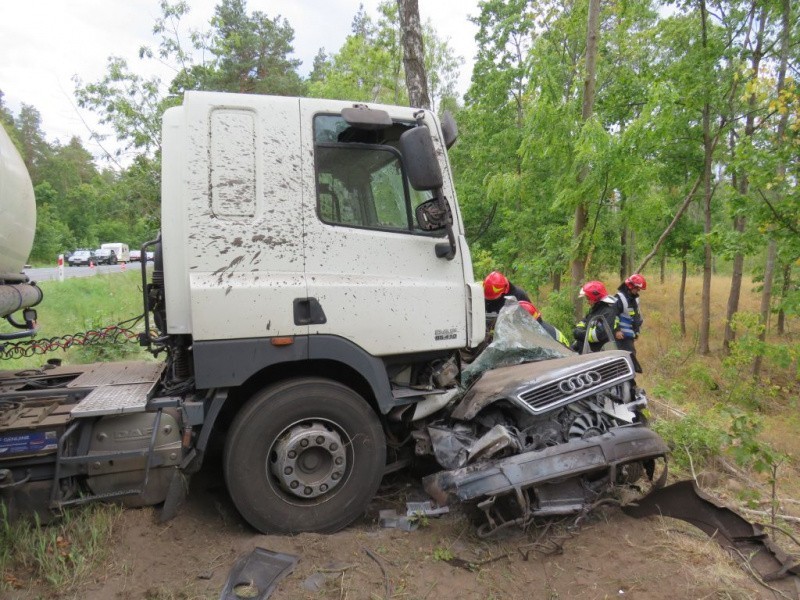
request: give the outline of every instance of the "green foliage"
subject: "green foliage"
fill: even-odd
[[[548,295],[545,303],[538,307],[542,313],[544,320],[553,325],[569,338],[571,338],[575,322],[569,290],[565,289],[558,292],[552,292]]]
[[[749,467],[760,473],[774,473],[778,466],[789,459],[786,455],[775,450],[768,444],[758,438],[763,429],[763,421],[758,416],[733,409],[725,409],[731,420],[726,437],[729,452],[740,466]]]
[[[119,141],[124,141],[126,149],[140,150],[147,154],[160,150],[161,130],[161,120],[164,110],[178,102],[178,98],[164,98],[161,91],[161,81],[158,77],[145,78],[137,74],[130,69],[126,60],[113,56],[108,58],[106,74],[97,82],[84,84],[78,77],[74,77],[76,98],[79,106],[96,112],[100,117],[100,122],[111,127]]]
[[[764,327],[757,314],[740,312],[733,316],[732,327],[738,336],[730,347],[730,353],[722,360],[727,382],[728,402],[737,406],[752,409],[761,408],[774,395],[774,389],[756,378],[746,376],[751,372],[754,359],[758,356],[763,357],[767,363],[779,369],[787,370],[793,367],[797,369],[800,347],[800,343],[763,341],[759,336]],[[795,371],[794,378],[800,377],[800,372]]]
[[[400,30],[397,4],[392,1],[383,1],[378,6],[377,20],[367,14],[362,5],[354,19],[351,33],[339,50],[329,56],[321,49],[315,58],[312,72],[309,77],[308,93],[310,97],[355,100],[403,105],[409,103],[405,82]],[[455,85],[463,59],[455,56],[447,41],[440,38],[429,20],[423,26],[423,43],[429,91],[433,110],[453,107],[455,103]]]
[[[708,366],[700,362],[692,362],[688,368],[688,375],[691,380],[700,384],[708,391],[715,391],[719,389],[719,385],[715,379],[714,375],[708,367]]]
[[[653,429],[662,436],[672,449],[671,460],[678,468],[688,471],[693,465],[696,470],[701,469],[712,461],[714,457],[720,454],[727,439],[725,430],[714,424],[712,419],[705,415],[698,415],[690,414],[683,418],[672,420],[658,420],[652,423]]]
[[[248,14],[245,0],[222,0],[216,7],[210,23],[212,30],[207,48],[215,58],[199,82],[201,89],[247,93],[286,95],[299,95],[303,93],[304,86],[296,70],[300,64],[300,60],[287,58],[293,51],[294,31],[286,19],[279,17],[269,18],[264,12],[256,11]]]

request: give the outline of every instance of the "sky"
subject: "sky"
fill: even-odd
[[[72,136],[78,136],[96,157],[102,158],[102,150],[90,139],[89,128],[104,132],[93,113],[77,107],[74,97],[74,75],[84,82],[97,81],[104,75],[107,59],[111,55],[127,58],[130,69],[142,75],[158,74],[167,83],[172,72],[152,61],[138,59],[138,50],[142,45],[157,46],[157,40],[152,33],[153,24],[160,14],[159,0],[3,0],[0,15],[0,87],[5,105],[17,116],[22,103],[33,105],[41,113],[43,130],[49,140],[66,144]],[[378,0],[248,0],[247,7],[250,12],[259,10],[271,17],[281,15],[287,19],[295,32],[293,57],[302,60],[301,74],[307,74],[320,47],[330,54],[338,50],[349,33],[353,18],[362,2],[370,16],[376,19]],[[418,0],[422,22],[431,19],[440,37],[448,39],[456,54],[466,59],[459,81],[459,92],[463,94],[469,85],[474,57],[476,28],[467,17],[477,15],[477,0]],[[218,0],[189,0],[191,11],[185,20],[188,28],[201,29],[206,27]]]

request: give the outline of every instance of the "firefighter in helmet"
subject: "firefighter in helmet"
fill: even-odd
[[[629,277],[618,287],[618,291],[615,296],[619,317],[620,329],[623,337],[617,341],[619,349],[630,351],[636,373],[642,373],[642,369],[636,355],[635,342],[639,335],[643,320],[640,308],[640,291],[647,289],[646,279],[640,274],[636,273]]]
[[[499,312],[504,304],[506,296],[513,296],[519,301],[531,302],[528,294],[522,289],[510,282],[503,274],[498,271],[492,271],[484,280],[483,284],[485,300],[485,311],[487,316]]]
[[[519,305],[525,309],[543,328],[553,339],[569,349],[570,345],[568,338],[559,330],[551,324],[544,321],[540,312],[532,303],[525,301],[519,301]]]
[[[607,342],[622,339],[623,335],[620,329],[619,312],[615,297],[609,296],[603,283],[599,281],[589,281],[581,287],[580,296],[585,297],[590,305],[590,309],[582,321],[577,323],[573,332],[575,339],[573,349],[580,353],[600,351]]]

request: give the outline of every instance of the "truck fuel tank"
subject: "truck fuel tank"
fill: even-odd
[[[36,227],[36,209],[34,192],[30,178],[22,158],[5,130],[0,126],[0,213],[2,217],[0,221],[0,283],[18,282],[27,280],[21,272],[30,255]]]

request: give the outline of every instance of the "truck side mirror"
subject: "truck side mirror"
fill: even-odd
[[[454,145],[458,138],[458,128],[455,119],[450,111],[445,111],[441,121],[441,125],[445,146],[449,150]]]
[[[415,210],[415,214],[418,226],[424,231],[437,231],[445,228],[453,223],[452,212],[446,202],[443,209],[442,204],[438,199],[431,199],[419,205]]]
[[[399,147],[410,183],[415,190],[439,190],[443,185],[443,178],[428,127],[421,126],[407,130],[400,136]]]

